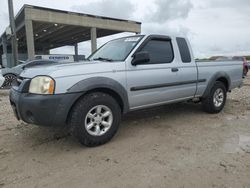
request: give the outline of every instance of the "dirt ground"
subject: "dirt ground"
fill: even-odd
[[[199,104],[185,103],[171,105],[130,113],[123,118],[123,122],[117,134],[112,141],[105,145],[95,148],[87,148],[82,146],[73,138],[63,131],[29,125],[16,121],[8,101],[8,92],[0,90],[0,187],[66,187],[111,188],[132,187],[143,188],[150,187],[154,188],[167,187],[203,187],[233,187],[237,188],[250,187],[250,79],[246,79],[244,88],[234,90],[228,97],[229,99],[223,112],[216,115],[210,115],[203,112]]]

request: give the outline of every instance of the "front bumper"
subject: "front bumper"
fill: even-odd
[[[35,94],[23,93],[14,88],[12,88],[10,92],[10,102],[16,116],[18,120],[22,120],[27,123],[42,126],[64,127],[67,123],[67,118],[71,108],[74,103],[81,95],[80,93],[61,94],[55,95],[39,95]]]

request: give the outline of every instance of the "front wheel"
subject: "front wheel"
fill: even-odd
[[[4,76],[5,80],[2,86],[2,88],[7,89],[11,88],[12,84],[17,78],[17,76],[13,74],[7,74],[5,75]]]
[[[121,117],[121,109],[119,105],[113,97],[105,93],[97,92],[88,94],[79,100],[72,110],[69,121],[69,124],[72,128],[73,134],[80,142],[82,144],[89,147],[92,147],[104,144],[113,138],[118,129],[120,123]]]
[[[207,112],[213,114],[221,112],[225,105],[227,97],[227,91],[225,86],[222,82],[218,81],[216,81],[214,85],[210,91],[210,92],[207,98],[206,98],[202,101],[203,109]]]

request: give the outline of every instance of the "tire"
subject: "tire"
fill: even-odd
[[[2,88],[7,89],[11,88],[12,84],[17,78],[18,77],[14,74],[6,74],[3,76],[5,79],[5,80],[2,86]]]
[[[215,114],[221,112],[225,105],[227,97],[227,91],[225,86],[224,83],[220,82],[221,81],[216,81],[214,85],[210,91],[209,96],[202,101],[202,103],[204,111],[209,112],[207,113]]]
[[[121,119],[121,109],[119,105],[115,99],[111,96],[105,93],[97,92],[88,94],[79,100],[74,106],[71,112],[69,119],[69,125],[72,129],[73,134],[79,141],[83,145],[89,147],[93,147],[101,145],[106,143],[111,140],[118,130]],[[91,129],[86,127],[92,127]],[[107,117],[108,112],[110,112]]]

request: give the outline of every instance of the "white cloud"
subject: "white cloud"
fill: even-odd
[[[148,20],[154,22],[161,23],[165,23],[172,20],[183,19],[187,18],[193,6],[189,0],[174,0],[176,1],[170,0],[154,0],[155,8],[153,11],[148,11],[148,12],[145,19],[146,21]]]
[[[198,56],[224,55],[233,55],[237,54],[242,55],[250,54],[250,46],[248,45],[250,41],[248,34],[250,31],[249,19],[250,11],[242,13],[242,11],[250,6],[250,2],[242,0],[236,1],[228,0],[224,0],[218,1],[212,0],[200,3],[196,0],[192,0],[193,4],[196,4],[196,6],[190,13],[189,17],[185,20],[184,25],[188,27],[193,33],[191,40],[194,49],[194,53]]]
[[[87,3],[85,3],[72,6],[71,9],[82,12],[92,14],[96,14],[96,15],[112,17],[120,18],[124,18],[128,19],[132,17],[131,11],[133,13],[135,10],[135,8],[131,2],[126,0],[121,1],[107,0],[102,0],[100,1],[96,1],[85,4]]]
[[[249,35],[250,31],[250,0],[209,0],[205,1],[195,0],[139,0],[135,1],[131,0],[81,0],[77,1],[67,0],[54,1],[48,0],[14,0],[15,13],[25,4],[30,4],[40,6],[48,6],[51,8],[56,8],[66,10],[77,11],[104,16],[109,16],[119,18],[135,20],[142,22],[142,33],[171,34],[188,36],[193,47],[196,57],[215,55],[240,54],[250,54],[250,39]],[[0,9],[0,32],[4,31],[8,23],[8,9],[6,1],[2,1]],[[90,45],[88,41],[79,45],[79,52],[85,54],[89,54],[90,50]],[[115,37],[128,35],[128,33],[107,37],[98,40],[98,46]],[[60,48],[60,50],[53,50],[54,53],[66,52],[73,53],[73,48]]]

